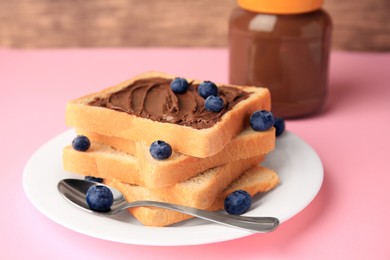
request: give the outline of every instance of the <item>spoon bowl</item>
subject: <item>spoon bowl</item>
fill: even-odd
[[[147,206],[157,207],[171,210],[187,214],[196,217],[227,226],[242,229],[253,232],[269,232],[275,230],[279,224],[279,220],[274,217],[255,217],[230,215],[218,212],[212,212],[175,204],[155,201],[141,201],[127,202],[123,195],[117,190],[109,186],[100,183],[79,179],[64,179],[59,182],[57,186],[60,193],[65,199],[78,207],[91,213],[97,214],[110,215],[116,214],[124,210],[132,207]],[[90,209],[86,201],[86,194],[89,188],[96,185],[103,185],[107,187],[112,191],[114,198],[113,203],[109,211],[105,212],[97,212]]]

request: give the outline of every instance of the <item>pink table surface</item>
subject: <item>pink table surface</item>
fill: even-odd
[[[25,51],[0,49],[0,116],[2,124],[1,131],[1,168],[0,259],[184,259],[317,259],[390,259],[390,248],[388,244],[390,233],[390,173],[389,169],[390,123],[390,53],[360,53],[334,52],[331,58],[330,81],[330,95],[325,110],[318,116],[304,119],[287,121],[287,128],[307,142],[317,151],[323,162],[325,170],[325,178],[321,191],[309,206],[297,215],[283,224],[274,233],[258,234],[230,241],[196,246],[162,247],[129,245],[96,239],[67,229],[53,222],[34,208],[23,192],[22,179],[24,166],[33,152],[51,138],[68,129],[64,123],[64,113],[66,101],[119,82],[136,74],[153,69],[189,77],[227,82],[227,63],[228,55],[226,49],[111,49],[29,50]]]

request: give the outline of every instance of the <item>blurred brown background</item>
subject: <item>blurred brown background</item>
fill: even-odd
[[[19,48],[93,47],[155,46],[160,47],[220,47],[227,46],[228,15],[235,6],[235,0],[80,0],[0,0],[0,46]],[[334,23],[333,48],[338,49],[373,51],[390,51],[390,0],[325,0],[325,8],[331,14]]]

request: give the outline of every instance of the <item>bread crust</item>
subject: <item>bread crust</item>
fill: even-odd
[[[204,129],[196,129],[191,127],[168,123],[153,121],[152,120],[105,108],[87,105],[91,101],[98,97],[106,96],[125,87],[139,79],[158,77],[170,79],[176,78],[174,76],[158,72],[148,72],[96,93],[85,96],[68,102],[66,110],[66,125],[76,128],[98,133],[107,136],[113,136],[136,141],[143,141],[151,143],[157,140],[162,140],[169,143],[175,151],[188,155],[196,157],[208,157],[217,153],[235,136],[249,125],[249,117],[254,111],[264,109],[271,110],[271,103],[269,90],[265,88],[235,86],[222,84],[225,86],[240,89],[251,94],[248,98],[235,105],[233,109],[224,114],[219,121],[212,127]],[[201,83],[197,80],[194,80],[195,83]]]
[[[217,154],[223,154],[228,157],[227,153],[235,153],[243,151],[247,153],[246,150],[251,149],[261,149],[263,153],[267,153],[273,150],[275,146],[276,136],[274,127],[265,131],[256,131],[249,127],[248,127],[231,140],[221,151],[214,155],[206,158],[213,158],[214,161]],[[149,152],[150,144],[142,141],[135,141],[112,136],[106,136],[93,132],[88,131],[81,129],[75,129],[78,136],[79,135],[83,135],[88,137],[90,141],[107,145],[119,151],[124,152],[137,157],[149,160],[152,159]],[[159,161],[155,160],[151,161],[154,163],[167,164],[180,161],[184,163],[191,159],[196,161],[204,159],[204,158],[190,156],[173,151],[172,156],[168,159]],[[246,147],[250,145],[253,147]]]

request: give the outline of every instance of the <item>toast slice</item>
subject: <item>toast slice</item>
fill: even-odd
[[[167,201],[198,208],[206,208],[210,206],[215,199],[215,197],[244,171],[260,163],[263,159],[265,155],[258,155],[250,158],[239,160],[201,172],[197,175],[183,182],[178,183],[174,185],[161,188],[147,189],[159,196],[161,201]],[[94,156],[90,156],[74,157],[75,163],[66,159],[64,160],[65,164],[65,169],[72,167],[71,172],[77,173],[82,175],[100,177],[106,180],[115,179],[118,173],[131,174],[134,172],[126,168],[126,163],[121,162],[121,166],[115,163],[131,158],[128,154],[121,158],[116,153],[107,156],[112,156],[111,160],[107,160],[101,161]],[[138,178],[141,179],[143,178],[142,172]],[[144,187],[140,186],[133,185],[136,187]],[[72,165],[69,167],[66,165]]]
[[[200,158],[184,155],[174,152],[171,157],[166,160],[156,160],[150,155],[149,146],[142,142],[136,142],[120,138],[103,136],[95,133],[79,130],[76,132],[87,136],[94,143],[102,144],[112,147],[116,150],[129,153],[137,158],[136,161],[129,159],[129,163],[133,162],[138,164],[138,170],[135,170],[136,167],[131,167],[132,171],[138,171],[140,176],[141,172],[143,176],[134,180],[133,175],[128,174],[114,177],[123,182],[136,184],[152,188],[156,188],[173,185],[173,184],[184,181],[189,178],[194,176],[200,172],[222,165],[235,160],[244,159],[259,155],[266,154],[273,150],[275,145],[275,137],[274,128],[263,132],[257,132],[248,127],[230,142],[226,146],[222,151],[212,156],[205,158]],[[76,162],[84,157],[89,155],[79,153],[68,146],[64,152],[68,162]],[[72,168],[65,162],[66,167],[72,172]],[[107,177],[100,171],[98,171],[102,178]],[[108,154],[109,148],[102,146],[102,147]],[[99,153],[94,151],[90,151],[86,153]]]
[[[146,145],[140,142],[128,146],[136,156],[117,150],[106,144],[114,145],[117,143],[124,145],[120,142],[116,142],[117,138],[109,138],[93,134],[87,134],[91,139],[105,143],[92,142],[89,150],[85,152],[80,152],[75,150],[70,146],[65,147],[63,151],[63,164],[66,171],[79,173],[83,175],[91,175],[102,178],[115,178],[122,182],[144,186],[150,188],[159,188],[173,185],[177,183],[182,182],[208,169],[234,161],[267,154],[274,148],[275,140],[274,128],[264,132],[258,132],[248,129],[235,138],[220,152],[213,156],[206,158],[197,158],[174,153],[169,159],[161,161],[152,158]]]
[[[225,106],[223,110],[217,113],[204,110],[204,99],[197,93],[197,88],[201,81],[188,79],[190,86],[185,94],[175,94],[170,87],[170,82],[176,77],[165,73],[155,72],[148,72],[109,88],[68,102],[66,110],[66,123],[71,127],[97,133],[106,136],[112,136],[137,141],[143,141],[149,144],[157,140],[162,140],[170,144],[173,150],[186,155],[203,158],[211,156],[222,150],[233,137],[249,126],[249,117],[254,111],[262,109],[270,110],[271,103],[269,90],[265,88],[227,85],[218,84],[219,94],[225,101]]]
[[[212,205],[206,210],[216,211],[224,208],[224,201],[227,195],[234,191],[239,189],[247,191],[252,197],[259,192],[266,192],[277,186],[280,181],[278,175],[273,170],[263,167],[257,165],[243,173],[239,178],[234,181],[218,195]],[[149,226],[167,226],[191,218],[192,216],[169,210],[152,207],[137,207],[129,209],[129,212],[144,225]],[[105,180],[105,184],[113,187],[122,192],[129,202],[139,200],[161,200],[161,198],[146,188],[123,183],[117,180]]]
[[[218,195],[220,193],[231,183],[247,170],[259,164],[265,157],[261,155],[245,159],[235,161],[205,171],[183,182],[175,184],[176,185],[155,189],[148,189],[153,193],[159,196],[164,201],[202,209],[210,207]]]
[[[275,142],[276,138],[275,133],[275,128],[273,127],[265,131],[256,131],[249,127],[248,127],[231,140],[220,152],[210,157],[202,158],[190,156],[173,151],[173,155],[166,160],[157,161],[153,163],[166,164],[171,163],[174,161],[188,163],[201,161],[202,159],[211,158],[215,161],[218,156],[234,156],[228,160],[230,161],[235,159],[235,154],[248,149],[261,149],[263,153],[267,153],[273,150],[275,146]],[[137,157],[149,160],[152,159],[149,150],[150,144],[111,136],[106,136],[96,133],[87,131],[80,129],[76,129],[76,133],[79,135],[83,135],[88,137],[90,141],[107,145],[119,151],[121,151]],[[246,146],[253,146],[249,147]]]

